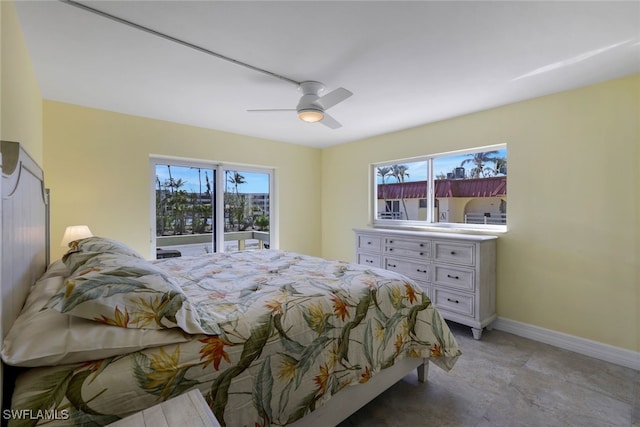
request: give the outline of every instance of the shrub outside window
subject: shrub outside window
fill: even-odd
[[[374,216],[373,225],[410,226],[423,226],[449,228],[472,228],[494,230],[506,230],[507,218],[507,145],[496,145],[468,150],[379,163],[372,166],[374,203],[373,210]]]

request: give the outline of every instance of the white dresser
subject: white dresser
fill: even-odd
[[[475,339],[480,339],[483,328],[489,325],[496,318],[495,301],[496,236],[394,230],[373,228],[354,229],[356,236],[356,263],[392,270],[414,279],[430,298],[444,318],[471,327]]]

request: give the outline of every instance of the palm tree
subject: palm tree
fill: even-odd
[[[210,181],[208,176],[208,172],[209,171],[205,170],[206,192],[205,195],[210,196],[211,194],[211,186]]]
[[[378,167],[377,170],[377,175],[381,177],[382,184],[382,192],[385,208],[385,212],[389,212],[389,208],[387,204],[386,189],[385,182],[385,178],[391,173],[392,169],[389,167]]]
[[[485,173],[489,175],[494,174],[496,169],[490,168],[485,166],[485,163],[491,162],[497,165],[498,161],[505,159],[495,156],[499,154],[499,151],[495,150],[484,152],[478,152],[467,155],[473,158],[463,160],[460,166],[462,167],[467,163],[471,163],[476,166],[470,171],[470,177],[475,178],[486,177]]]
[[[167,195],[163,192],[163,188],[160,179],[156,174],[156,182],[157,186],[156,195],[156,235],[161,237],[164,233],[165,227],[165,207]]]
[[[408,167],[405,165],[393,165],[391,174],[401,184],[400,189],[401,187],[401,199],[406,218],[409,221],[406,205],[404,198],[404,188],[405,178],[410,176],[408,172],[407,173]]]
[[[236,195],[238,195],[238,185],[246,183],[245,179],[246,178],[237,171],[232,171],[232,175],[228,179],[230,183],[234,184],[235,190]]]
[[[495,175],[502,174],[506,175],[507,173],[507,159],[505,158],[498,158],[494,161],[495,165],[494,172]]]
[[[182,178],[175,179],[171,177],[164,183],[171,191],[169,198],[168,196],[167,204],[172,214],[170,220],[173,224],[173,234],[184,234],[185,228],[185,212],[189,204],[188,201],[188,193],[184,190],[180,190],[186,183]]]
[[[169,165],[167,165],[169,177],[169,181],[170,183],[174,181],[173,180],[171,172],[171,166]],[[173,187],[170,187],[171,193],[172,195],[173,193]]]
[[[203,233],[202,232],[204,228],[202,221],[202,201],[201,197],[202,193],[202,177],[201,175],[202,169],[198,167],[199,168],[190,168],[193,169],[197,169],[198,175],[198,193],[191,193],[191,213],[192,221],[191,234]]]
[[[228,176],[228,182],[234,185],[235,193],[235,201],[234,214],[230,216],[230,220],[236,220],[236,223],[240,229],[240,225],[244,218],[244,199],[239,196],[238,185],[246,183],[245,177],[237,171],[231,171],[231,176]]]

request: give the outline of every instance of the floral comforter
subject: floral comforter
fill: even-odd
[[[48,425],[104,425],[195,388],[200,389],[222,425],[231,426],[287,425],[318,407],[346,386],[366,382],[377,373],[404,357],[425,357],[447,371],[453,366],[460,352],[445,322],[419,287],[405,277],[389,271],[275,250],[262,250],[160,260],[149,263],[159,274],[181,289],[180,301],[187,301],[200,318],[204,330],[215,330],[216,334],[191,334],[190,341],[147,348],[136,352],[73,364],[28,369],[18,377],[12,404],[13,411],[29,411],[30,416],[13,418],[9,425],[32,425],[38,422]],[[136,316],[132,307],[115,306],[111,316],[96,316],[95,322],[128,327]],[[154,305],[140,297],[131,301],[147,306]]]

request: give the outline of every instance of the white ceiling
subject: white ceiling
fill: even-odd
[[[403,1],[85,1],[86,5],[209,50],[298,81],[315,80],[325,83],[327,92],[342,86],[355,94],[329,111],[343,126],[335,131],[320,124],[304,124],[293,112],[249,113],[248,108],[294,108],[301,95],[294,84],[257,72],[55,0],[43,1],[17,1],[16,6],[42,95],[46,99],[309,146],[326,147],[640,72],[640,1],[539,2],[475,1],[467,2]]]

